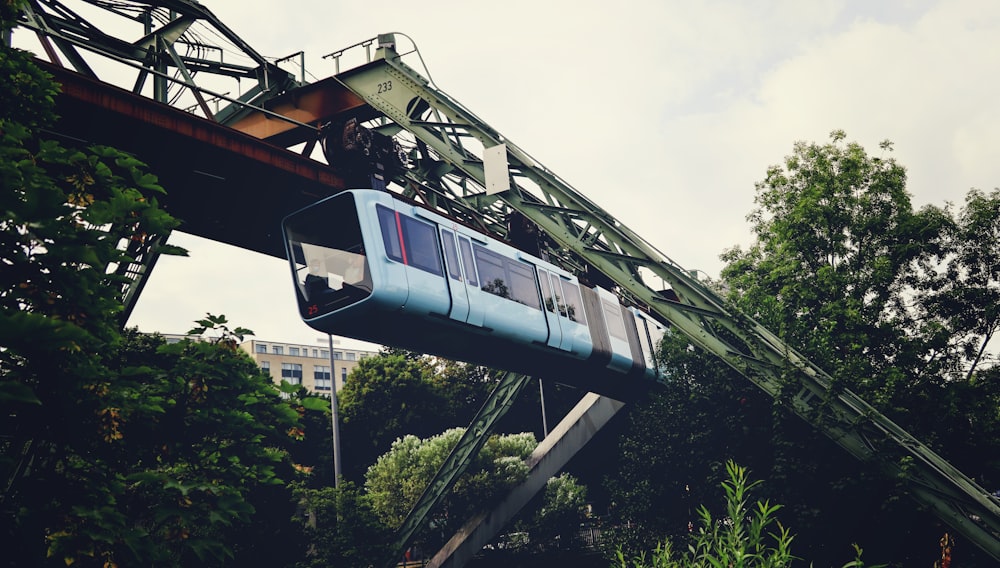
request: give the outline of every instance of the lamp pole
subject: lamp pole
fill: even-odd
[[[334,344],[332,334],[328,334],[329,355],[330,361],[331,395],[331,410],[332,432],[334,475],[335,488],[339,488],[341,473],[341,466],[340,445],[337,388],[335,371]]]
[[[543,427],[543,438],[548,436],[548,430],[546,414],[545,405],[544,393],[543,389],[542,380],[538,379],[539,390],[541,410],[541,414]]]

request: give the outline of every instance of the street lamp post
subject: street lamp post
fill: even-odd
[[[334,343],[332,335],[328,334],[330,365],[331,391],[331,410],[332,432],[333,452],[334,472],[335,478],[334,480],[335,488],[339,488],[341,473],[341,466],[339,426],[338,406],[336,377],[335,372]]]

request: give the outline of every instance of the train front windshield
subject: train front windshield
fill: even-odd
[[[368,297],[372,292],[372,281],[353,195],[346,193],[325,200],[291,215],[283,221],[283,231],[286,248],[295,281],[300,312],[303,318],[308,320],[342,308]]]

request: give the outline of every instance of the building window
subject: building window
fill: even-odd
[[[289,352],[290,356],[299,356],[300,354],[300,349],[297,347],[290,347]]]
[[[255,345],[255,352],[258,353],[267,353],[267,344],[258,343],[256,344]]]
[[[326,359],[330,358],[329,357],[329,351],[327,350],[320,350],[320,357]]]
[[[331,390],[331,380],[332,376],[329,366],[314,366],[314,372],[315,390]]]
[[[270,362],[268,361],[264,361],[260,362],[260,367],[263,371],[269,375],[270,375]]]
[[[337,360],[342,360],[343,358],[343,352],[335,351],[334,354],[334,359]]]
[[[272,352],[273,354],[282,355],[284,352],[283,346],[277,345],[273,345],[272,348]]]
[[[356,359],[356,353],[352,352],[347,352],[346,355],[346,360],[351,361],[355,361]]]
[[[296,385],[300,385],[302,382],[302,365],[295,363],[282,363],[282,379],[287,381],[291,384]]]
[[[317,358],[319,357],[318,350],[315,348],[313,348],[312,351],[312,356],[313,358]]]
[[[340,385],[342,386],[346,383],[348,371],[346,367],[342,367],[344,368],[341,368],[341,372]]]

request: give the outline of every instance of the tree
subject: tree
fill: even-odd
[[[364,358],[349,375],[338,395],[342,422],[342,436],[344,447],[345,478],[361,482],[366,469],[378,456],[387,451],[395,439],[405,434],[424,436],[439,432],[443,429],[439,419],[445,410],[445,403],[438,395],[432,381],[433,369],[426,358],[411,358],[399,352]]]
[[[541,503],[533,513],[531,520],[526,526],[530,541],[536,551],[543,552],[552,549],[578,549],[583,547],[578,536],[581,524],[587,518],[587,487],[580,484],[576,478],[565,472],[547,480],[545,488],[541,495]]]
[[[51,126],[57,86],[32,63],[30,54],[2,45],[0,55],[0,199],[0,395],[0,472],[5,482],[0,502],[0,530],[5,542],[19,544],[6,550],[6,560],[15,565],[157,565],[222,564],[226,559],[268,558],[259,535],[288,536],[292,504],[283,482],[293,476],[287,449],[301,433],[298,410],[281,400],[272,385],[229,335],[210,342],[187,341],[174,345],[119,328],[124,280],[108,269],[134,260],[119,243],[145,242],[178,226],[156,201],[163,191],[137,158],[108,147],[68,148],[44,137],[44,127]],[[5,31],[16,17],[20,2],[0,3],[0,23]],[[202,327],[225,327],[225,318],[209,315]],[[255,511],[282,514],[250,524]],[[182,252],[165,246],[160,252]]]
[[[891,403],[904,385],[928,366],[922,355],[924,337],[911,335],[918,329],[907,298],[921,274],[919,266],[941,254],[946,215],[935,207],[913,212],[905,186],[905,170],[891,158],[870,157],[858,143],[844,143],[845,133],[836,130],[826,145],[798,143],[782,167],[770,167],[765,180],[757,184],[757,206],[748,217],[757,240],[746,252],[737,247],[722,255],[727,264],[722,274],[734,303],[802,351],[845,386],[861,390],[875,402]],[[891,143],[883,142],[882,150],[891,151]]]
[[[649,392],[626,409],[626,424],[619,438],[614,470],[609,473],[605,481],[613,504],[604,540],[605,551],[610,557],[618,547],[631,555],[651,548],[666,535],[677,537],[688,534],[689,527],[698,521],[695,506],[700,503],[714,509],[722,505],[716,490],[725,473],[725,462],[731,458],[755,468],[769,469],[771,465],[771,403],[759,389],[739,375],[718,358],[690,348],[687,340],[678,334],[666,334],[660,347],[665,376],[672,377],[668,383]]]
[[[366,358],[352,371],[339,394],[345,452],[345,478],[360,481],[369,465],[389,449],[394,440],[408,434],[423,437],[434,435],[449,428],[468,425],[495,383],[484,368],[400,350],[388,350],[375,357]]]
[[[303,519],[309,552],[296,566],[300,568],[323,568],[331,566],[369,566],[374,558],[380,558],[384,553],[386,543],[391,541],[391,529],[379,521],[372,507],[370,498],[353,483],[348,481],[342,483],[339,488],[328,487],[317,489],[298,488],[297,495],[302,506],[307,513]]]
[[[442,505],[433,512],[429,525],[417,539],[429,547],[438,546],[467,520],[482,510],[526,478],[527,466],[524,461],[537,444],[533,435],[524,433],[515,435],[491,436],[468,469],[458,480]],[[381,456],[366,474],[365,487],[373,508],[384,524],[391,527],[398,527],[464,433],[463,428],[454,428],[424,440],[409,434],[393,443],[389,452]]]
[[[984,481],[997,479],[995,461],[983,460],[983,455],[997,455],[996,388],[993,369],[977,371],[975,381],[957,381],[972,365],[982,340],[991,331],[989,310],[963,310],[961,274],[989,270],[972,259],[988,257],[988,249],[960,227],[974,226],[989,235],[990,215],[954,218],[949,208],[927,207],[914,212],[905,189],[905,170],[890,157],[871,157],[857,144],[845,142],[844,132],[835,131],[826,145],[799,143],[783,165],[769,168],[765,180],[757,184],[757,206],[748,217],[757,239],[746,250],[736,247],[724,253],[723,286],[739,310],[755,318],[834,377],[833,389],[850,388],[950,460],[958,456],[957,466],[978,462],[968,473]],[[633,411],[632,430],[623,440],[623,470],[616,478],[623,507],[645,523],[651,518],[670,522],[676,534],[676,516],[664,513],[642,516],[659,503],[678,506],[685,481],[711,479],[725,460],[733,457],[766,473],[766,491],[786,505],[785,516],[801,531],[796,541],[810,557],[830,557],[840,542],[858,542],[874,557],[915,563],[933,557],[938,539],[947,528],[907,498],[902,485],[853,460],[822,435],[782,408],[780,396],[775,405],[758,395],[734,393],[734,384],[749,384],[729,370],[699,359],[707,356],[668,341],[666,359],[688,365],[681,379]],[[974,200],[979,211],[990,211],[990,199]],[[645,462],[671,464],[660,469],[642,468]],[[715,464],[708,473],[690,463]],[[794,396],[797,387],[793,380],[785,396]],[[974,566],[977,552],[964,548]],[[881,144],[883,153],[891,152],[891,143]],[[985,253],[965,255],[962,250],[981,250]],[[995,291],[995,280],[981,282]]]
[[[117,314],[121,312],[120,290],[122,282],[106,272],[106,266],[132,261],[117,244],[169,231],[177,223],[157,206],[156,195],[162,191],[136,158],[109,148],[70,149],[39,135],[54,119],[55,84],[33,64],[29,53],[1,46],[0,65],[5,80],[0,83],[0,259],[0,346],[0,403],[4,440],[0,461],[5,484],[0,513],[5,541],[20,543],[19,551],[33,565],[50,555],[70,562],[109,552],[113,539],[142,548],[141,537],[114,506],[125,480],[106,470],[103,450],[121,438],[123,404],[133,407],[145,401],[116,399],[107,387],[111,375],[103,355],[119,338]],[[18,1],[0,6],[3,30],[7,30],[18,14]]]

